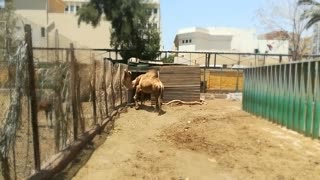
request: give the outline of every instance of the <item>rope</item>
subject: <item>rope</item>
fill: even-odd
[[[172,100],[166,103],[161,103],[164,105],[176,104],[191,105],[202,105],[206,103],[203,101],[190,101],[186,102],[188,101],[176,100]]]

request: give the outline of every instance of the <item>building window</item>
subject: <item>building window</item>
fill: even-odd
[[[75,6],[74,5],[70,5],[70,12],[75,12]]]
[[[78,11],[80,8],[81,7],[77,5],[76,8],[76,12],[78,12]]]
[[[156,14],[158,13],[158,9],[156,8],[154,8],[153,13]]]
[[[45,28],[43,27],[41,27],[41,37],[45,37]]]
[[[191,41],[193,40],[189,39],[189,43],[193,42]]]
[[[152,15],[152,10],[148,8],[146,10],[147,15]]]
[[[183,41],[182,39],[182,43],[185,43],[184,39]]]
[[[69,6],[67,6],[69,5],[65,6],[65,12],[68,12],[69,10]]]
[[[157,28],[157,24],[155,22],[153,25],[154,28]]]

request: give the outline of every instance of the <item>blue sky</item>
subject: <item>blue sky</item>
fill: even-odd
[[[224,0],[220,1],[214,0],[160,0],[161,6],[161,10],[162,36],[165,50],[171,50],[176,33],[179,29],[189,27],[217,27],[221,26],[225,27],[246,28],[256,28],[259,32],[257,22],[256,13],[259,8],[261,8],[265,1],[263,0]]]
[[[0,0],[0,7],[4,7],[4,0]]]

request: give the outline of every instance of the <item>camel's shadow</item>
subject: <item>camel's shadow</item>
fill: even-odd
[[[139,108],[136,110],[141,110],[149,112],[158,113],[158,111],[157,111],[155,106],[153,105],[149,105],[141,104],[143,105],[139,104]],[[167,112],[163,110],[158,114],[161,115],[162,115],[166,113]],[[134,107],[136,106],[132,105],[129,107],[136,108]]]

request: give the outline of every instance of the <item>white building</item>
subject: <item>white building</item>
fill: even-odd
[[[205,51],[228,52],[253,53],[258,49],[260,53],[264,53],[268,50],[268,53],[288,54],[288,41],[280,40],[270,40],[258,39],[255,29],[241,29],[233,28],[217,27],[203,28],[193,27],[179,30],[175,38],[174,43],[177,50],[182,51]]]
[[[111,26],[110,22],[105,21],[101,21],[96,29],[89,24],[82,23],[79,27],[76,13],[82,5],[89,2],[91,0],[15,0],[14,5],[17,13],[23,20],[25,24],[28,23],[32,25],[34,46],[41,47],[54,47],[56,44],[56,39],[55,34],[58,30],[59,38],[59,47],[68,47],[70,42],[74,43],[76,47],[99,48],[110,48],[110,34]],[[150,19],[150,24],[159,28],[160,31],[160,0],[149,0],[145,2],[149,4],[151,16]]]
[[[255,29],[240,29],[236,28],[216,27],[202,28],[196,27],[192,27],[179,30],[175,38],[174,42],[176,50],[181,51],[200,51],[219,52],[242,53],[255,53],[284,54],[288,54],[289,44],[288,40],[282,40],[263,38],[258,39]],[[175,63],[180,63],[192,65],[204,65],[204,57],[195,54],[187,53],[179,53],[179,56],[175,58]],[[236,64],[238,57],[232,55],[228,57],[224,56],[224,58],[220,57],[217,65],[228,64],[232,65]],[[247,57],[253,59],[256,57]]]

